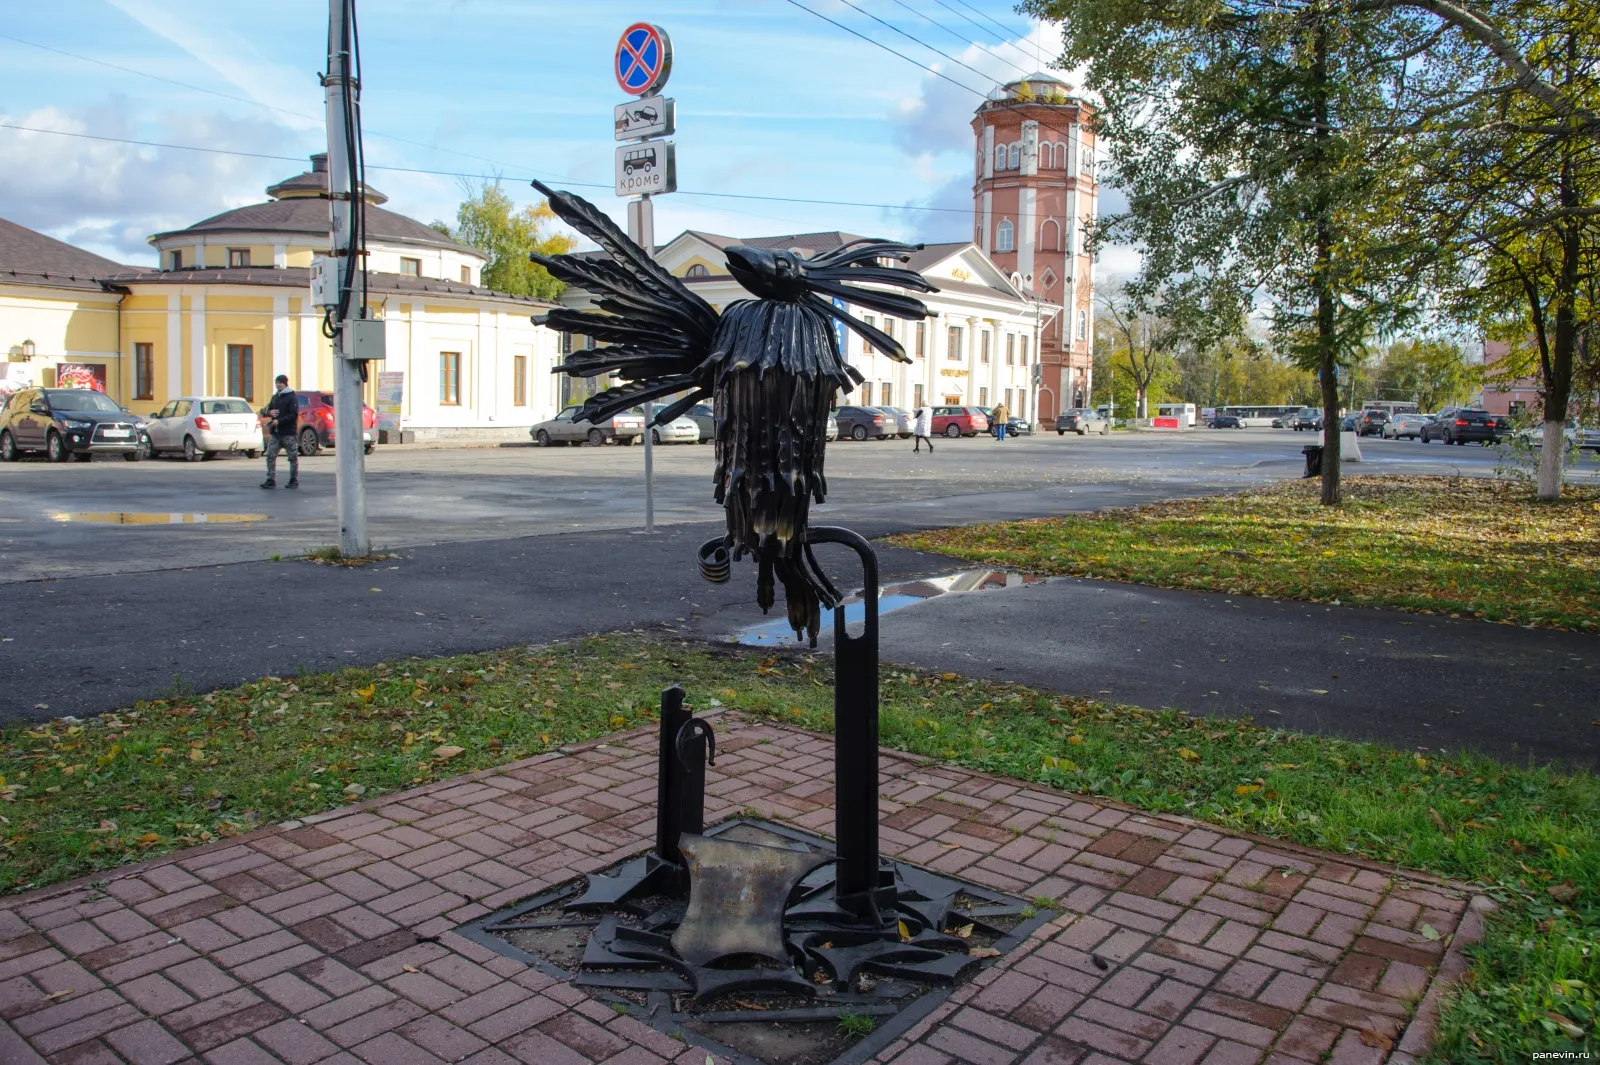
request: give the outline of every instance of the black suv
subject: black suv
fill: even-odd
[[[1381,435],[1383,427],[1389,421],[1389,414],[1381,409],[1370,409],[1363,412],[1357,421],[1356,428],[1358,436]]]
[[[1486,445],[1496,443],[1502,431],[1508,430],[1510,426],[1486,410],[1475,408],[1446,408],[1435,415],[1433,420],[1422,427],[1420,439],[1424,444],[1436,438],[1447,444],[1463,445],[1469,441],[1475,441]]]
[[[144,420],[132,414],[103,393],[87,389],[33,388],[16,391],[0,412],[0,461],[14,461],[24,452],[44,452],[52,462],[88,461],[95,452],[121,453],[129,462],[142,459]]]

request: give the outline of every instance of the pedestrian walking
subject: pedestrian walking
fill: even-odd
[[[298,489],[298,399],[291,389],[286,375],[279,375],[276,379],[277,390],[267,406],[260,411],[268,436],[265,450],[266,462],[266,479],[260,486],[264,489],[276,489],[275,470],[277,456],[280,450],[287,452],[290,474],[290,478],[285,487],[291,489]]]
[[[931,421],[932,415],[931,408],[925,404],[917,408],[914,417],[913,431],[914,437],[914,453],[920,452],[921,444],[924,440],[928,443],[928,449],[931,455],[933,448],[931,437]]]
[[[1005,404],[1002,402],[993,408],[991,416],[995,436],[997,440],[1002,441],[1006,438],[1006,431],[1009,420],[1009,411]]]

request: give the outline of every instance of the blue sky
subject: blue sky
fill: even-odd
[[[897,205],[896,209],[709,198],[684,192],[657,200],[658,240],[689,226],[738,236],[831,229],[930,241],[968,238],[973,140],[968,124],[982,92],[1050,62],[1056,37],[1016,14],[1005,0],[854,0],[850,2],[984,73],[963,69],[836,0],[797,1],[941,70],[976,91],[966,91],[780,0],[359,0],[368,165],[504,175],[504,188],[521,201],[537,197],[525,180],[611,182],[611,108],[625,99],[610,74],[613,47],[622,28],[643,18],[665,27],[677,52],[668,95],[677,99],[680,189]],[[325,66],[326,3],[309,0],[56,0],[49,4],[10,3],[0,32],[0,124],[300,158],[324,147],[317,71]],[[0,215],[129,263],[153,262],[145,237],[259,199],[266,184],[305,168],[294,162],[136,146],[0,128]],[[462,192],[455,177],[370,169],[369,181],[392,198],[388,206],[422,220],[452,218]],[[604,189],[574,188],[620,219],[622,203]],[[210,90],[202,92],[36,47],[41,46]]]

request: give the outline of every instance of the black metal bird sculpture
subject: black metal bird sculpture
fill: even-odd
[[[613,373],[622,382],[590,397],[573,419],[601,421],[637,404],[682,394],[656,414],[653,425],[665,425],[708,397],[713,402],[715,427],[715,500],[726,508],[726,534],[719,549],[734,561],[750,554],[759,564],[757,601],[765,612],[775,603],[775,581],[783,584],[790,626],[816,640],[822,606],[837,606],[838,596],[806,546],[809,506],[825,501],[824,454],[827,420],[837,392],[849,392],[864,379],[840,352],[832,322],[835,318],[893,360],[911,362],[898,341],[833,304],[831,297],[902,319],[924,319],[927,307],[914,297],[858,283],[932,293],[936,288],[914,270],[889,264],[904,261],[922,246],[861,239],[806,260],[794,252],[737,245],[725,249],[730,274],[756,298],[733,302],[721,314],[666,270],[588,201],[534,182],[559,218],[599,244],[610,257],[530,255],[556,278],[593,294],[598,311],[558,308],[534,321],[608,345],[573,352],[555,371],[586,379]]]

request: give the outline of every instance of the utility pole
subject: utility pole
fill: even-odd
[[[629,201],[627,206],[629,235],[652,259],[654,254],[653,208],[650,193],[645,193],[639,199]],[[651,424],[654,414],[654,402],[648,401],[644,405],[644,438],[645,530],[647,534],[654,532],[653,470],[653,439],[655,431]]]
[[[353,19],[354,0],[329,0],[328,55],[324,81],[328,146],[328,171],[331,232],[328,265],[338,280],[330,319],[334,352],[336,485],[341,554],[349,559],[371,554],[366,517],[363,428],[363,383],[366,377],[364,357],[382,358],[381,322],[376,322],[376,352],[369,350],[374,331],[365,323],[366,295],[364,264],[364,236],[353,223],[360,217],[363,190],[358,173],[352,173],[351,159],[359,157],[357,98],[360,90],[350,65],[355,45]]]

